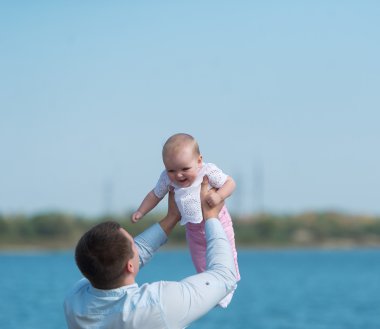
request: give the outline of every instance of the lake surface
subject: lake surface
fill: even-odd
[[[332,251],[320,250],[255,251],[245,250],[239,252],[240,271],[242,278],[231,304],[226,310],[217,308],[195,323],[189,328],[210,329],[252,328],[265,329],[380,329],[380,249],[370,250]],[[81,276],[76,268],[72,252],[38,253],[8,253],[0,253],[0,327],[6,329],[41,329],[66,328],[62,305],[65,294]],[[194,273],[189,254],[185,249],[181,251],[165,251],[158,253],[151,263],[140,272],[138,283],[160,280],[177,280]]]

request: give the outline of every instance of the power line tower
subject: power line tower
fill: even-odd
[[[104,215],[109,216],[112,214],[113,198],[114,194],[114,190],[113,181],[110,179],[107,180],[106,179],[103,185],[103,193],[104,211]]]
[[[259,213],[263,213],[264,211],[264,171],[261,162],[257,162],[253,167],[253,199],[254,197],[253,204],[253,212]]]

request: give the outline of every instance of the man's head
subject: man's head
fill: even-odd
[[[75,251],[75,257],[77,265],[82,273],[91,283],[95,287],[101,289],[111,289],[119,287],[125,284],[125,279],[129,274],[133,276],[133,281],[138,271],[138,253],[132,238],[118,223],[112,221],[108,221],[97,225],[88,231],[82,236],[77,245]]]
[[[202,165],[202,158],[197,141],[189,134],[180,133],[172,136],[167,140],[163,147],[162,153],[163,161],[169,177],[172,182],[180,187],[188,187],[193,183],[197,176],[198,172]]]

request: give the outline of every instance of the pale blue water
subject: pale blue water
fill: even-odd
[[[250,251],[239,251],[239,261],[242,278],[231,305],[225,310],[217,308],[189,328],[210,329],[237,328],[284,329],[380,329],[380,250],[330,251]],[[74,264],[72,253],[31,253],[27,254],[3,253],[0,256],[0,328],[9,329],[22,329],[66,328],[62,310],[62,303],[65,293],[80,276]],[[187,251],[165,251],[158,254],[150,264],[139,273],[139,283],[163,279],[175,280],[194,273]]]

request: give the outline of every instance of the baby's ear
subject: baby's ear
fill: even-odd
[[[203,159],[202,155],[199,155],[198,160],[198,165],[201,166],[203,161]]]

